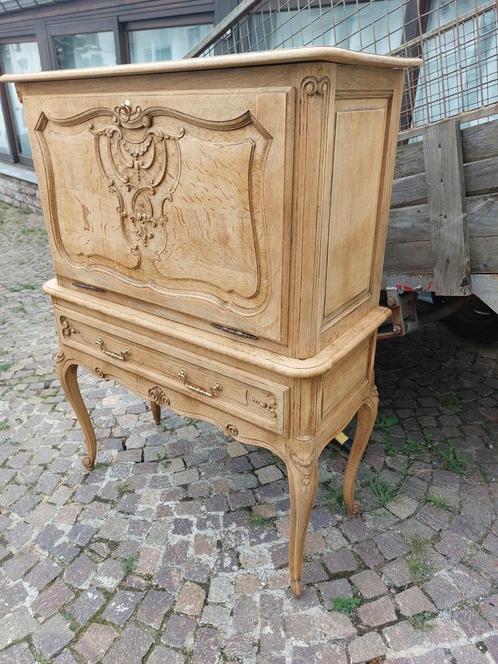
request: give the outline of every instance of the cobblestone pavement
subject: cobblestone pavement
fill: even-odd
[[[289,502],[284,468],[270,453],[236,443],[209,425],[167,413],[157,428],[146,405],[122,388],[82,373],[82,391],[92,414],[101,446],[96,470],[87,474],[81,465],[82,436],[54,375],[56,341],[49,303],[39,287],[51,274],[45,234],[37,217],[5,208],[0,209],[1,301],[0,324],[0,663],[57,662],[149,663],[340,664],[368,661],[402,664],[474,664],[498,661],[498,548],[496,439],[498,431],[498,348],[481,347],[456,339],[444,326],[434,325],[411,337],[386,343],[378,349],[377,378],[381,399],[381,415],[361,472],[362,517],[352,521],[345,517],[338,489],[345,460],[331,446],[323,453],[321,485],[308,538],[304,596],[298,601],[289,594],[286,559]]]

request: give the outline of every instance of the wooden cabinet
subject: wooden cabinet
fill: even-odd
[[[352,496],[356,473],[375,418],[377,400],[372,377],[376,330],[388,314],[378,303],[403,72],[413,61],[357,54],[332,48],[307,49],[89,70],[53,72],[2,78],[16,81],[26,114],[57,278],[45,286],[53,300],[60,342],[58,368],[61,381],[82,425],[87,446],[86,467],[92,469],[97,449],[94,433],[76,384],[76,366],[87,366],[100,377],[117,379],[150,400],[156,422],[162,406],[216,423],[234,438],[271,449],[287,463],[291,496],[290,568],[294,593],[299,594],[304,539],[318,479],[318,454],[358,411],[357,432],[345,477],[345,500],[350,514],[358,510]]]

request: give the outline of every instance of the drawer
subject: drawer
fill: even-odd
[[[83,314],[76,314],[57,307],[55,312],[60,339],[65,345],[76,348],[115,365],[121,366],[130,372],[144,376],[148,370],[161,373],[161,383],[164,387],[189,396],[219,410],[285,436],[287,427],[289,387],[275,383],[266,379],[174,346],[169,343],[156,340],[109,323],[103,323]]]

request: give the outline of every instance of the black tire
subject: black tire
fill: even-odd
[[[480,343],[489,344],[498,340],[498,315],[475,295],[470,295],[459,310],[444,319],[444,322],[453,330],[457,333],[467,338],[471,339]]]

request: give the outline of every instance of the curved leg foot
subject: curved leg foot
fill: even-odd
[[[349,455],[348,461],[344,476],[343,485],[343,493],[346,510],[349,517],[353,517],[358,515],[361,509],[361,504],[354,499],[356,480],[361,460],[366,449],[376,419],[378,406],[378,397],[376,388],[374,386],[368,398],[364,403],[363,403],[357,413],[357,421],[355,434],[351,451]]]
[[[85,468],[89,471],[93,470],[95,463],[97,448],[95,433],[89,416],[81,396],[77,380],[77,364],[72,360],[65,358],[64,353],[61,352],[56,355],[56,363],[59,379],[68,400],[72,407],[83,432],[87,454],[83,457],[82,462]]]
[[[150,402],[151,408],[151,409],[154,421],[156,425],[159,425],[161,421],[161,409],[160,405],[159,405],[153,401]]]
[[[305,458],[292,450],[289,454],[286,463],[288,475],[291,509],[291,517],[289,543],[289,570],[291,581],[291,587],[293,594],[298,598],[301,594],[301,580],[306,534],[318,484],[318,462],[316,451],[312,450]]]

